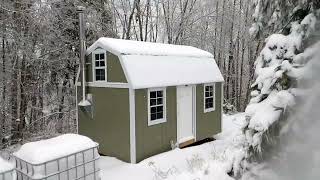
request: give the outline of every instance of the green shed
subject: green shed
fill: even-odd
[[[127,162],[135,163],[153,155],[170,150],[174,146],[182,147],[203,139],[213,136],[221,131],[223,88],[223,78],[212,55],[208,52],[189,46],[185,46],[105,38],[100,38],[86,50],[84,76],[85,81],[80,81],[83,72],[78,72],[77,89],[77,104],[82,98],[91,103],[79,103],[78,108],[78,133],[89,137],[100,144],[99,153],[116,157]],[[84,89],[81,82],[85,82]]]

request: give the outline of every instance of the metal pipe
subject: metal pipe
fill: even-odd
[[[89,106],[90,104],[86,99],[86,88],[85,90],[86,81],[85,74],[86,70],[85,63],[85,48],[86,50],[85,42],[85,38],[84,25],[85,27],[84,20],[84,14],[85,8],[81,6],[77,6],[77,11],[79,15],[79,31],[80,49],[80,67],[82,75],[82,79],[81,83],[82,87],[82,101],[78,104],[81,106]]]

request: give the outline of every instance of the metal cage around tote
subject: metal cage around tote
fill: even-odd
[[[17,180],[100,180],[100,176],[99,173],[100,169],[98,163],[99,156],[98,151],[98,144],[97,146],[77,152],[45,162],[37,164],[33,164],[15,156],[13,156],[15,161],[16,167],[16,176]]]

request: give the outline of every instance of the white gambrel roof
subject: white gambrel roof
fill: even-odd
[[[221,73],[211,53],[194,47],[168,44],[145,42],[107,38],[100,38],[92,45],[87,50],[87,54],[89,54],[98,48],[102,48],[118,56],[129,83],[133,89],[172,86],[194,84],[198,84],[214,82],[220,82],[224,81]]]

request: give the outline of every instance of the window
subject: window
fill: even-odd
[[[157,124],[161,123],[166,122],[166,114],[165,110],[166,98],[166,93],[164,88],[160,89],[149,89],[148,92],[148,126]]]
[[[106,55],[104,51],[100,51],[93,54],[94,62],[94,73],[95,81],[105,81],[106,79]]]
[[[210,112],[215,110],[215,88],[214,84],[207,84],[209,85],[204,85],[204,112]]]

